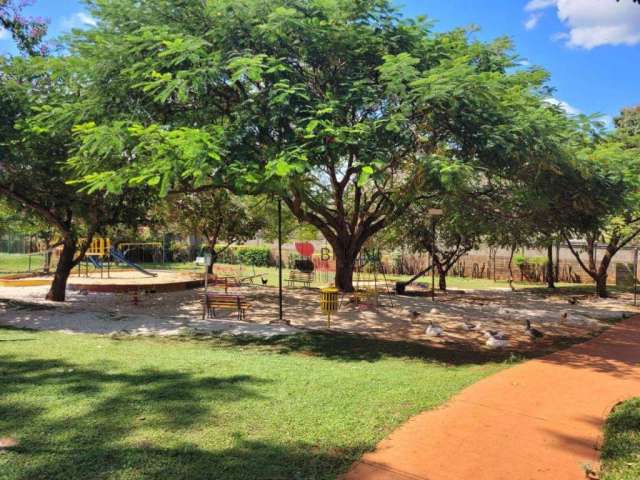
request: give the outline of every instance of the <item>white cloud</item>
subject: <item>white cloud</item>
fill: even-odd
[[[70,16],[62,19],[61,23],[63,30],[69,30],[77,28],[94,27],[97,25],[97,21],[91,16],[84,12],[77,12]]]
[[[605,0],[531,0],[525,7],[526,11],[534,13],[553,6],[557,11],[558,18],[568,27],[568,31],[554,35],[553,39],[563,39],[568,46],[589,49],[605,45],[635,45],[640,43],[640,7],[631,0],[623,0],[616,2]]]
[[[557,4],[557,0],[532,0],[527,3],[525,9],[528,11],[534,11],[544,9]]]
[[[8,39],[10,36],[10,32],[3,28],[0,28],[0,40]]]
[[[578,115],[582,112],[575,107],[574,107],[567,102],[551,97],[544,100],[550,104],[556,106],[560,108],[570,115]]]
[[[538,24],[543,15],[542,13],[538,12],[533,12],[524,23],[525,28],[528,30],[533,30]]]

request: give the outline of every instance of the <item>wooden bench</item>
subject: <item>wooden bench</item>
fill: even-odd
[[[237,310],[238,320],[246,320],[246,310],[250,309],[250,304],[239,295],[226,295],[214,293],[208,293],[203,297],[204,307],[204,311],[207,317],[216,317],[216,310]]]
[[[290,287],[297,283],[302,283],[305,288],[309,288],[314,280],[314,272],[302,272],[293,270],[289,272],[288,282]]]

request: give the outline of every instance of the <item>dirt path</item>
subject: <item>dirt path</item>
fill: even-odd
[[[585,479],[585,464],[597,469],[603,424],[609,412],[619,401],[640,395],[640,316],[618,324],[596,339],[504,371],[469,387],[442,408],[421,414],[406,423],[379,444],[375,452],[365,455],[342,480],[404,480],[408,479],[449,480],[560,480]]]

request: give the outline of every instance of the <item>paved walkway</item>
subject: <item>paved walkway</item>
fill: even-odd
[[[366,455],[344,476],[344,480],[580,480],[585,479],[584,464],[597,468],[603,423],[611,410],[619,401],[640,395],[640,316],[618,324],[594,340],[506,370],[477,383],[460,393],[442,408],[420,414],[409,421],[380,443],[375,451]]]

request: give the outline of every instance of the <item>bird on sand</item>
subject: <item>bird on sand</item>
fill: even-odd
[[[509,344],[508,340],[505,338],[501,338],[489,334],[486,342],[485,343],[486,346],[496,349],[497,348],[503,348],[508,346]],[[485,332],[485,335],[489,333],[490,332]]]
[[[484,336],[489,339],[492,338],[500,340],[506,340],[509,338],[508,337],[505,333],[501,331],[492,330],[488,330],[484,332]]]
[[[531,322],[527,319],[525,323],[525,334],[529,336],[530,338],[535,339],[539,339],[543,337],[545,335],[541,331],[531,326]]]
[[[437,324],[436,324],[431,321],[430,321],[428,326],[425,332],[427,336],[438,337],[436,336],[441,336],[443,332],[443,328]]]
[[[468,331],[474,331],[479,329],[480,328],[480,324],[478,323],[474,323],[467,321],[466,320],[463,324],[463,328]]]

